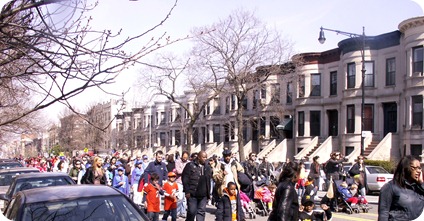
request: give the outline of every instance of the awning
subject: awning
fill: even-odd
[[[293,129],[293,119],[291,118],[286,118],[277,126],[277,130],[281,130],[290,131]]]

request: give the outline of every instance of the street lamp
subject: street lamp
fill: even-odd
[[[362,92],[361,103],[361,145],[360,154],[363,155],[365,150],[364,143],[364,135],[363,131],[364,127],[364,114],[365,92],[364,82],[365,78],[365,71],[366,73],[365,66],[365,29],[363,26],[363,30],[362,34],[358,34],[341,31],[337,30],[329,29],[321,27],[320,30],[318,41],[322,44],[324,43],[326,39],[324,35],[324,30],[329,31],[335,32],[339,34],[347,36],[351,38],[360,38],[362,41],[361,47],[362,67],[361,72],[362,76],[361,88]]]

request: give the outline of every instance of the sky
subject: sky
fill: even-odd
[[[286,39],[290,40],[293,44],[294,53],[320,52],[332,49],[337,47],[337,43],[348,37],[330,32],[325,33],[327,41],[323,45],[317,41],[321,25],[326,28],[361,34],[364,26],[366,36],[374,36],[398,30],[398,25],[403,21],[412,17],[423,16],[424,0],[324,0],[318,1],[308,0],[186,0],[179,0],[169,19],[155,32],[149,34],[148,38],[160,35],[165,32],[173,39],[184,37],[190,34],[191,28],[210,25],[228,17],[234,10],[241,9],[253,11],[257,17],[267,24],[271,28],[275,28]],[[140,0],[136,1],[122,0],[100,0],[98,6],[92,14],[93,20],[92,25],[99,29],[122,30],[122,36],[130,36],[142,32],[160,22],[174,4],[174,0]],[[136,67],[121,74],[116,85],[111,88],[112,91],[119,94],[129,88],[142,67]],[[86,104],[98,101],[105,101],[106,95],[91,91],[92,95],[88,96],[84,94],[78,98],[81,104]],[[190,49],[191,45],[190,41],[185,41],[159,52],[170,51],[182,54]],[[131,100],[141,95],[133,95],[127,99]],[[55,112],[53,106],[50,111]]]

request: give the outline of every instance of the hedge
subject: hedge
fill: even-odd
[[[373,160],[372,160],[366,160],[364,161],[365,165],[380,166],[382,167],[390,173],[394,173],[394,171],[396,167],[396,162],[392,161]]]

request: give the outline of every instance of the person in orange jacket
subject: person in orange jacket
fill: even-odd
[[[164,204],[164,208],[165,212],[162,218],[162,220],[167,220],[168,216],[171,215],[172,221],[176,221],[177,217],[177,201],[178,201],[176,196],[178,191],[178,184],[174,181],[176,181],[176,174],[173,172],[169,172],[168,175],[168,181],[164,183],[163,188],[165,197]]]

